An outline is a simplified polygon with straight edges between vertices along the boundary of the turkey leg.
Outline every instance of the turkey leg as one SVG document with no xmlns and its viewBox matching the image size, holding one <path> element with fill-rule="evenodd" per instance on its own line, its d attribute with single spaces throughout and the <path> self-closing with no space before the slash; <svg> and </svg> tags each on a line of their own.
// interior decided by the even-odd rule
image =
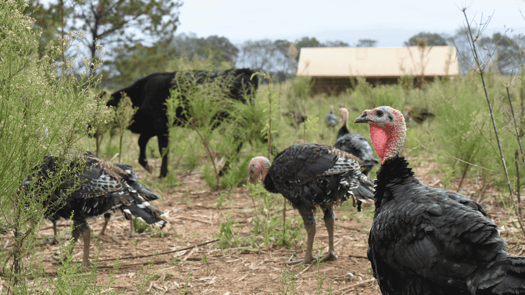
<svg viewBox="0 0 525 295">
<path fill-rule="evenodd" d="M 84 248 L 83 263 L 86 268 L 90 267 L 89 266 L 89 250 L 91 234 L 90 229 L 88 224 L 84 220 L 84 224 L 79 224 L 75 222 L 74 226 L 76 226 L 72 232 L 72 236 L 73 238 L 72 243 L 67 251 L 68 252 L 66 256 L 63 260 L 67 260 L 67 255 L 71 255 L 75 245 L 81 233 L 82 234 L 84 243 Z M 60 258 L 53 256 L 53 259 L 60 261 Z"/>
<path fill-rule="evenodd" d="M 129 218 L 128 216 L 130 223 L 130 232 L 129 236 L 132 237 L 134 236 L 134 229 L 133 216 L 129 215 L 128 214 Z"/>
<path fill-rule="evenodd" d="M 103 226 L 99 234 L 99 237 L 105 235 L 105 231 L 108 223 L 111 217 L 111 213 L 105 213 L 104 216 L 105 221 Z"/>
<path fill-rule="evenodd" d="M 312 255 L 313 245 L 314 239 L 316 232 L 316 224 L 314 216 L 312 211 L 302 208 L 298 208 L 303 220 L 307 234 L 307 247 L 304 259 L 294 260 L 285 263 L 292 265 L 299 265 L 311 263 L 314 259 Z"/>
<path fill-rule="evenodd" d="M 53 224 L 53 229 L 54 235 L 52 241 L 48 242 L 52 245 L 54 245 L 58 244 L 57 233 L 58 233 L 57 226 L 57 220 L 51 220 Z"/>
<path fill-rule="evenodd" d="M 89 268 L 89 256 L 91 233 L 89 226 L 88 228 L 81 228 L 81 231 L 83 236 L 84 244 L 83 263 L 86 268 Z"/>
<path fill-rule="evenodd" d="M 337 259 L 337 255 L 335 254 L 334 245 L 334 222 L 335 218 L 333 210 L 330 206 L 329 208 L 325 209 L 324 212 L 324 220 L 325 224 L 328 234 L 329 242 L 329 246 L 328 253 L 322 257 L 321 257 L 319 261 L 326 261 L 335 260 Z"/>
</svg>

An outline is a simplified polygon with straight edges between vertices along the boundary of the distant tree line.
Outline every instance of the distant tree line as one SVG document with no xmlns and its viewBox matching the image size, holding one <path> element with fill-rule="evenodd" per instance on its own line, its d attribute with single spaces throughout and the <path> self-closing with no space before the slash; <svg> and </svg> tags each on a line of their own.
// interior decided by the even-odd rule
<svg viewBox="0 0 525 295">
<path fill-rule="evenodd" d="M 43 0 L 29 0 L 26 13 L 37 19 L 35 25 L 42 29 L 39 53 L 42 57 L 52 45 L 71 49 L 65 51 L 69 58 L 78 55 L 79 69 L 102 77 L 103 84 L 113 88 L 129 84 L 139 78 L 154 72 L 168 71 L 167 62 L 176 58 L 184 57 L 190 59 L 206 60 L 215 68 L 224 69 L 235 67 L 246 67 L 271 73 L 275 80 L 281 81 L 295 74 L 302 48 L 317 47 L 375 47 L 378 41 L 370 39 L 361 39 L 354 45 L 339 40 L 322 42 L 313 37 L 305 37 L 295 40 L 249 40 L 237 46 L 233 44 L 225 37 L 217 36 L 199 37 L 194 34 L 176 34 L 179 16 L 179 11 L 182 1 L 161 0 L 157 1 L 135 0 L 94 0 L 90 1 L 72 0 L 66 2 L 62 0 L 46 1 L 46 5 L 42 6 Z M 493 68 L 504 74 L 520 73 L 523 62 L 522 48 L 525 44 L 523 38 L 494 32 L 493 36 L 482 36 L 479 40 L 481 55 L 490 58 Z M 464 29 L 460 29 L 452 36 L 427 32 L 418 33 L 404 42 L 404 46 L 455 46 L 458 51 L 458 57 L 461 73 L 465 74 L 475 61 L 468 44 L 468 37 Z M 97 73 L 92 73 L 91 63 L 92 59 L 102 59 L 105 66 Z M 71 36 L 72 31 L 83 32 L 82 36 Z M 80 51 L 74 45 L 83 44 L 85 49 Z M 66 60 L 63 56 L 56 56 L 54 60 Z M 99 49 L 102 44 L 107 51 L 105 54 Z"/>
</svg>

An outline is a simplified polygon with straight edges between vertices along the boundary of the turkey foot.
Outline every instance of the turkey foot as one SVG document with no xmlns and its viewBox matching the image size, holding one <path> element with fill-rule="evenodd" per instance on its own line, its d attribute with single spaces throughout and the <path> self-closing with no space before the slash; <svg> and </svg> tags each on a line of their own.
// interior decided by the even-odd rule
<svg viewBox="0 0 525 295">
<path fill-rule="evenodd" d="M 322 262 L 328 261 L 332 261 L 337 259 L 337 256 L 334 251 L 332 251 L 326 254 L 321 257 L 316 259 L 317 261 Z"/>
<path fill-rule="evenodd" d="M 107 227 L 107 225 L 111 217 L 111 213 L 108 212 L 104 214 L 104 217 L 105 221 L 101 230 L 98 236 L 100 238 L 105 235 L 105 231 Z"/>
<path fill-rule="evenodd" d="M 41 244 L 46 245 L 46 244 L 53 245 L 57 245 L 58 243 L 58 239 L 57 241 L 56 237 L 53 237 L 53 239 L 49 238 L 46 239 L 41 242 Z"/>
<path fill-rule="evenodd" d="M 285 263 L 293 266 L 312 263 L 315 260 L 312 255 L 312 251 L 314 238 L 316 232 L 315 223 L 305 227 L 305 229 L 307 233 L 307 247 L 305 257 L 304 259 L 295 260 L 287 262 Z"/>
<path fill-rule="evenodd" d="M 52 240 L 49 238 L 48 238 L 41 243 L 44 244 L 57 245 L 59 242 L 57 238 L 57 220 L 52 220 L 53 226 L 54 235 Z"/>
</svg>

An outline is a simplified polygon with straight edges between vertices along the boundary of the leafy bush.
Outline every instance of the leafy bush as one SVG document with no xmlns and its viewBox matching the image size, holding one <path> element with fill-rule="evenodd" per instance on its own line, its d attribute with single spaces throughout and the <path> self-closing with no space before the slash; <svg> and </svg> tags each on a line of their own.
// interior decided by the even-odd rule
<svg viewBox="0 0 525 295">
<path fill-rule="evenodd" d="M 33 294 L 37 292 L 35 285 L 30 283 L 26 278 L 43 274 L 43 267 L 40 259 L 35 259 L 37 234 L 44 222 L 45 202 L 53 190 L 74 170 L 60 169 L 67 161 L 59 164 L 58 172 L 52 175 L 49 180 L 40 180 L 34 174 L 31 186 L 25 189 L 18 189 L 24 180 L 42 160 L 47 155 L 69 155 L 70 151 L 83 149 L 80 139 L 86 136 L 89 124 L 95 116 L 97 109 L 93 94 L 87 87 L 98 83 L 96 77 L 79 76 L 71 74 L 75 69 L 76 61 L 70 60 L 62 67 L 58 67 L 49 56 L 60 56 L 59 48 L 49 46 L 47 54 L 40 58 L 38 56 L 39 33 L 33 24 L 34 20 L 22 12 L 27 4 L 23 1 L 1 1 L 0 6 L 0 18 L 2 22 L 0 29 L 0 98 L 0 152 L 2 156 L 0 160 L 0 190 L 3 196 L 0 205 L 1 224 L 8 229 L 6 239 L 12 240 L 13 246 L 0 252 L 0 266 L 10 293 L 18 294 Z M 62 284 L 58 293 L 70 294 L 77 289 L 92 290 L 95 286 L 91 280 L 76 285 Z M 56 281 L 72 279 L 66 275 L 72 271 L 66 267 L 64 272 L 58 272 Z M 70 44 L 74 36 L 70 34 L 64 44 Z M 33 185 L 40 181 L 39 190 Z M 92 61 L 96 70 L 98 65 L 97 61 Z M 58 289 L 60 285 L 53 285 Z"/>
</svg>

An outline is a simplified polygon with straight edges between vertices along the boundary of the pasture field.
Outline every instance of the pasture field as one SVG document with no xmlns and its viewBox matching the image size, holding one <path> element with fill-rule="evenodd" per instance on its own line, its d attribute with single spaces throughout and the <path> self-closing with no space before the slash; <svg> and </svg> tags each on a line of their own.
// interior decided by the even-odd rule
<svg viewBox="0 0 525 295">
<path fill-rule="evenodd" d="M 157 191 L 163 198 L 153 204 L 165 212 L 164 218 L 169 223 L 162 231 L 162 236 L 155 230 L 129 237 L 129 224 L 119 212 L 111 219 L 106 236 L 91 244 L 91 259 L 98 255 L 99 262 L 95 277 L 100 290 L 109 293 L 142 294 L 381 294 L 373 278 L 366 254 L 368 235 L 373 216 L 373 204 L 365 204 L 360 214 L 347 202 L 336 210 L 336 227 L 335 240 L 338 259 L 318 265 L 289 267 L 283 263 L 292 256 L 303 257 L 305 235 L 299 214 L 288 206 L 287 217 L 292 222 L 286 230 L 298 232 L 298 236 L 286 247 L 274 244 L 275 239 L 271 238 L 267 246 L 264 242 L 264 233 L 254 234 L 254 220 L 259 210 L 254 208 L 249 189 L 241 187 L 230 190 L 213 191 L 209 188 L 198 172 L 179 175 L 178 186 L 168 187 L 160 180 L 143 169 L 136 167 L 138 176 L 150 186 L 165 187 Z M 502 227 L 501 235 L 509 242 L 509 252 L 514 255 L 521 254 L 525 248 L 522 235 L 511 224 L 516 221 L 512 213 L 498 201 L 498 192 L 492 187 L 486 187 L 483 194 L 482 203 L 492 220 Z M 442 175 L 434 174 L 438 166 L 434 162 L 420 161 L 420 166 L 413 168 L 421 181 L 435 187 L 443 187 Z M 37 256 L 41 260 L 47 276 L 51 278 L 57 275 L 57 266 L 52 263 L 51 255 L 61 248 L 48 245 L 38 247 Z M 327 235 L 320 212 L 317 217 L 317 232 L 314 249 L 319 255 L 327 246 Z M 469 180 L 464 184 L 465 194 L 474 199 L 479 199 L 483 184 L 478 180 Z M 234 235 L 230 236 L 231 244 L 218 241 L 221 227 L 232 221 L 230 228 Z M 280 221 L 282 217 L 282 197 L 276 196 L 277 205 L 269 208 L 270 214 Z M 103 225 L 103 217 L 89 219 L 95 237 Z M 69 236 L 69 221 L 59 221 L 61 234 L 64 238 Z M 49 222 L 38 234 L 41 239 L 52 236 L 52 230 Z M 75 260 L 81 261 L 83 243 L 79 241 L 74 250 Z M 448 182 L 449 189 L 457 188 L 458 180 Z M 219 210 L 217 205 L 222 194 L 227 195 Z M 71 274 L 71 279 L 90 274 Z M 160 159 L 153 159 L 155 164 L 160 168 Z M 255 202 L 259 205 L 264 201 L 258 198 Z M 280 231 L 282 222 L 274 226 Z M 171 253 L 142 257 L 163 252 Z M 416 162 L 418 158 L 410 157 L 411 162 Z"/>
<path fill-rule="evenodd" d="M 229 105 L 236 108 L 230 120 L 214 130 L 210 126 L 210 114 L 223 111 L 223 104 L 210 105 L 207 99 L 217 88 L 203 86 L 195 90 L 191 103 L 207 107 L 193 109 L 194 129 L 176 127 L 170 128 L 169 172 L 167 178 L 159 179 L 160 157 L 155 140 L 150 141 L 146 154 L 157 170 L 150 175 L 138 163 L 138 137 L 121 127 L 124 133 L 110 135 L 111 113 L 98 97 L 100 89 L 92 88 L 100 82 L 97 76 L 79 75 L 78 63 L 85 62 L 85 67 L 96 72 L 100 69 L 100 61 L 68 60 L 64 66 L 56 64 L 65 45 L 48 47 L 44 56 L 38 57 L 39 33 L 32 29 L 33 20 L 22 13 L 25 1 L 5 1 L 0 3 L 0 17 L 4 22 L 0 45 L 0 213 L 0 255 L 0 294 L 379 294 L 366 254 L 368 233 L 374 212 L 373 204 L 366 204 L 360 214 L 347 202 L 335 210 L 337 260 L 317 265 L 289 267 L 283 263 L 292 257 L 303 256 L 305 248 L 305 234 L 301 218 L 280 196 L 265 192 L 260 185 L 246 184 L 248 162 L 254 155 L 268 155 L 268 145 L 258 140 L 271 129 L 272 146 L 279 152 L 294 143 L 311 142 L 333 145 L 338 128 L 330 128 L 323 123 L 331 105 L 337 110 L 340 104 L 350 111 L 350 122 L 364 110 L 387 104 L 402 111 L 409 107 L 413 114 L 427 110 L 436 116 L 410 125 L 402 154 L 407 157 L 418 178 L 430 186 L 456 190 L 483 205 L 489 216 L 500 228 L 511 255 L 524 255 L 525 237 L 518 220 L 516 194 L 509 195 L 507 182 L 480 78 L 473 70 L 465 76 L 425 83 L 420 89 L 413 87 L 413 77 L 403 77 L 399 84 L 373 87 L 358 77 L 356 87 L 338 96 L 322 95 L 311 97 L 312 82 L 307 77 L 296 77 L 280 84 L 261 85 L 252 105 Z M 55 252 L 62 256 L 70 243 L 70 221 L 60 221 L 58 246 L 41 243 L 52 235 L 52 228 L 44 219 L 44 209 L 48 196 L 61 179 L 53 177 L 39 194 L 25 193 L 18 188 L 31 170 L 46 155 L 66 154 L 72 151 L 97 150 L 94 138 L 87 135 L 88 125 L 101 131 L 99 158 L 113 162 L 120 161 L 133 166 L 143 184 L 156 191 L 163 198 L 152 203 L 164 212 L 168 224 L 162 231 L 136 222 L 137 235 L 129 237 L 129 223 L 118 212 L 111 220 L 105 236 L 97 238 L 103 222 L 102 217 L 88 219 L 93 232 L 90 255 L 93 266 L 89 271 L 81 268 L 82 240 L 73 248 L 73 258 L 60 265 L 52 263 Z M 488 69 L 485 77 L 512 188 L 516 189 L 519 177 L 525 175 L 520 161 L 521 172 L 516 172 L 514 156 L 519 149 L 506 86 L 513 101 L 518 131 L 523 134 L 525 103 L 524 77 L 506 77 Z M 232 154 L 230 171 L 217 181 L 215 170 L 237 145 L 233 135 L 239 135 L 245 145 L 238 155 Z M 327 234 L 321 216 L 317 215 L 317 233 L 313 249 L 318 255 L 327 248 Z M 300 126 L 281 114 L 294 110 L 308 117 Z M 361 133 L 369 141 L 369 126 L 349 123 L 350 132 Z M 166 63 L 173 68 L 189 68 L 176 59 Z M 369 175 L 374 180 L 378 166 Z"/>
<path fill-rule="evenodd" d="M 169 224 L 161 231 L 145 227 L 148 231 L 129 238 L 129 222 L 119 213 L 111 220 L 107 232 L 109 236 L 99 238 L 91 247 L 91 261 L 98 257 L 96 272 L 62 274 L 51 258 L 53 253 L 62 251 L 69 235 L 68 221 L 61 221 L 61 244 L 56 246 L 39 246 L 34 258 L 42 261 L 45 279 L 35 279 L 34 283 L 49 291 L 55 288 L 48 281 L 54 277 L 74 279 L 82 276 L 91 278 L 92 289 L 98 292 L 136 294 L 246 294 L 380 294 L 371 272 L 370 264 L 366 256 L 368 234 L 373 218 L 373 203 L 364 204 L 364 211 L 358 214 L 349 201 L 336 209 L 336 249 L 338 260 L 317 265 L 289 267 L 284 262 L 292 257 L 302 257 L 305 246 L 305 234 L 299 214 L 288 205 L 286 213 L 287 223 L 284 244 L 282 220 L 283 197 L 279 195 L 261 193 L 261 184 L 256 188 L 246 185 L 246 170 L 235 171 L 254 155 L 267 155 L 267 146 L 260 143 L 246 144 L 232 168 L 240 184 L 231 188 L 225 182 L 216 190 L 213 176 L 208 178 L 211 166 L 200 138 L 191 129 L 175 127 L 171 130 L 170 173 L 166 179 L 157 179 L 161 159 L 154 139 L 148 145 L 148 156 L 157 169 L 151 175 L 138 164 L 138 136 L 126 131 L 124 135 L 122 162 L 133 165 L 142 183 L 156 190 L 162 199 L 152 203 L 163 211 Z M 404 89 L 400 85 L 372 88 L 363 84 L 352 92 L 335 97 L 323 96 L 299 96 L 308 85 L 304 77 L 279 85 L 262 86 L 255 103 L 266 100 L 268 90 L 278 94 L 273 125 L 276 131 L 273 143 L 279 150 L 295 142 L 334 143 L 337 129 L 328 128 L 323 121 L 331 104 L 336 107 L 341 104 L 350 110 L 350 118 L 357 117 L 362 109 L 378 105 L 391 105 L 400 109 L 407 105 L 415 107 L 417 102 L 434 113 L 437 117 L 409 127 L 404 152 L 419 179 L 430 186 L 457 190 L 464 172 L 461 168 L 460 153 L 453 148 L 455 144 L 468 143 L 476 149 L 489 149 L 490 144 L 478 138 L 472 143 L 452 125 L 465 123 L 461 117 L 452 124 L 453 116 L 445 115 L 447 111 L 468 118 L 474 118 L 484 111 L 484 105 L 462 98 L 462 87 L 472 87 L 472 93 L 464 94 L 473 99 L 480 93 L 475 89 L 476 77 L 466 76 L 455 81 L 431 83 L 426 90 Z M 524 238 L 502 181 L 497 155 L 485 150 L 466 174 L 460 192 L 483 205 L 492 220 L 502 228 L 500 233 L 508 241 L 510 254 L 521 255 L 525 247 Z M 109 130 L 103 139 L 99 157 L 116 162 L 120 143 L 117 137 L 110 138 Z M 317 213 L 317 233 L 314 245 L 315 253 L 320 254 L 327 248 L 327 235 L 321 213 Z M 298 110 L 313 120 L 320 118 L 315 124 L 294 126 L 281 114 L 291 109 Z M 457 111 L 440 94 L 439 90 L 458 87 L 455 98 Z M 222 130 L 210 133 L 210 147 L 220 146 Z M 103 217 L 89 219 L 95 237 L 102 227 Z M 504 146 L 509 148 L 515 144 L 511 131 L 503 129 Z M 368 130 L 359 124 L 350 124 L 350 130 L 360 133 L 369 139 Z M 37 234 L 40 241 L 53 234 L 49 223 Z M 501 123 L 505 120 L 505 100 L 496 96 L 496 106 L 501 109 Z M 73 251 L 75 261 L 80 259 L 83 245 L 80 240 Z M 85 137 L 82 141 L 87 150 L 94 150 L 94 139 Z M 513 171 L 512 158 L 508 158 L 509 172 Z M 481 128 L 487 126 L 478 119 L 479 125 L 468 125 Z M 217 160 L 225 155 L 217 150 Z M 486 159 L 491 155 L 496 155 L 495 159 Z M 376 167 L 370 177 L 375 178 Z M 452 140 L 459 135 L 463 140 Z M 447 133 L 446 140 L 439 137 Z"/>
</svg>

